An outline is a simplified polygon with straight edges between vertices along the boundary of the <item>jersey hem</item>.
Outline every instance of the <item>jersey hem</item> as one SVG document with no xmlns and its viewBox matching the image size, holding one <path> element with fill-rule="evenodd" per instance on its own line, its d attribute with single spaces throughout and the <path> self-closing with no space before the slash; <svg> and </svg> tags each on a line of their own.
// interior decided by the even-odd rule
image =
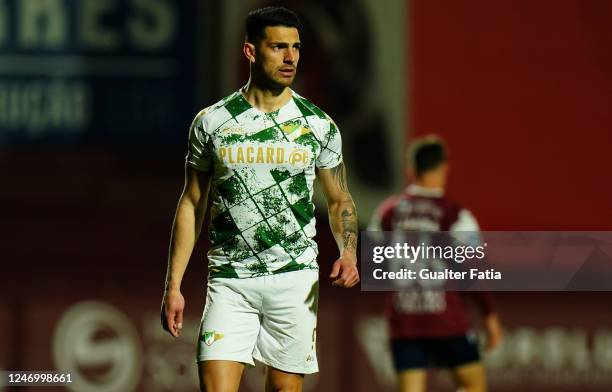
<svg viewBox="0 0 612 392">
<path fill-rule="evenodd" d="M 277 275 L 285 273 L 306 270 L 319 270 L 319 266 L 315 263 L 311 266 L 304 266 L 298 265 L 290 267 L 284 268 L 274 271 L 262 273 L 258 273 L 247 276 L 240 276 L 235 274 L 224 272 L 209 272 L 208 276 L 208 280 L 219 278 L 244 279 L 254 278 L 256 277 Z"/>
</svg>

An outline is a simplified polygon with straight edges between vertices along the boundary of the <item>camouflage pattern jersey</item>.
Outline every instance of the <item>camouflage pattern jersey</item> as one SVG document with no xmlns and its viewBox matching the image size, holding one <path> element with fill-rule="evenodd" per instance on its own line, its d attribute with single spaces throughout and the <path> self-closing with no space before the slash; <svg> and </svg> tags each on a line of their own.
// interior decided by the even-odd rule
<svg viewBox="0 0 612 392">
<path fill-rule="evenodd" d="M 315 168 L 326 169 L 332 168 L 342 163 L 341 140 L 338 128 L 330 117 L 303 97 L 292 91 L 292 98 L 276 112 L 266 113 L 251 106 L 239 90 L 219 102 L 201 111 L 196 117 L 190 129 L 187 164 L 199 171 L 212 173 L 211 196 L 212 200 L 210 234 L 212 244 L 208 253 L 210 278 L 220 277 L 245 278 L 306 269 L 317 269 L 317 245 L 313 239 L 315 232 L 314 206 L 312 199 Z"/>
</svg>

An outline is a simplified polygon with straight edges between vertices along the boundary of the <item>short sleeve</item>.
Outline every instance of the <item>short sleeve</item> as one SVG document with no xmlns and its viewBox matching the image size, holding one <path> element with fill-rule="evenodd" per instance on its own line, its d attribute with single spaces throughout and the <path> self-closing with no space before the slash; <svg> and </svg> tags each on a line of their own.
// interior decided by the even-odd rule
<svg viewBox="0 0 612 392">
<path fill-rule="evenodd" d="M 483 242 L 480 233 L 480 229 L 477 221 L 473 214 L 468 209 L 461 209 L 458 215 L 458 219 L 450 228 L 453 238 L 454 238 L 464 244 L 472 246 L 478 246 Z"/>
<path fill-rule="evenodd" d="M 369 238 L 373 240 L 378 243 L 384 241 L 384 235 L 380 232 L 383 231 L 383 218 L 385 209 L 383 208 L 385 203 L 379 205 L 376 209 L 372 215 L 368 224 L 367 229 Z"/>
<path fill-rule="evenodd" d="M 326 137 L 322 142 L 322 146 L 321 151 L 316 161 L 316 168 L 327 169 L 338 166 L 342 161 L 342 142 L 340 132 L 336 124 L 330 119 L 328 120 L 329 128 Z"/>
<path fill-rule="evenodd" d="M 203 122 L 200 113 L 194 120 L 190 128 L 189 135 L 188 152 L 186 158 L 186 162 L 192 167 L 199 171 L 207 172 L 212 170 L 212 144 L 209 135 L 205 131 Z"/>
<path fill-rule="evenodd" d="M 461 209 L 459 212 L 457 221 L 450 227 L 450 231 L 461 231 L 478 232 L 480 229 L 476 219 L 470 211 L 466 209 Z"/>
<path fill-rule="evenodd" d="M 397 195 L 393 195 L 382 202 L 376 209 L 372 215 L 367 229 L 370 231 L 389 231 L 393 230 L 392 223 L 391 225 L 394 210 L 397 206 L 399 199 Z"/>
</svg>

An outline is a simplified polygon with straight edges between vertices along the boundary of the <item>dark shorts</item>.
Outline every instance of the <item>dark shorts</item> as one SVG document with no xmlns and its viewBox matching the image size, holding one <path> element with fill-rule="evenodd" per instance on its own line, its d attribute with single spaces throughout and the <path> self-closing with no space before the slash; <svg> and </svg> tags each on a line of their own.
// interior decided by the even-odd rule
<svg viewBox="0 0 612 392">
<path fill-rule="evenodd" d="M 480 357 L 476 340 L 474 336 L 470 335 L 447 338 L 433 338 L 415 339 L 395 340 L 391 342 L 391 346 L 395 367 L 397 371 L 401 371 L 409 369 L 433 367 L 446 368 L 454 368 L 468 363 L 480 361 Z"/>
</svg>

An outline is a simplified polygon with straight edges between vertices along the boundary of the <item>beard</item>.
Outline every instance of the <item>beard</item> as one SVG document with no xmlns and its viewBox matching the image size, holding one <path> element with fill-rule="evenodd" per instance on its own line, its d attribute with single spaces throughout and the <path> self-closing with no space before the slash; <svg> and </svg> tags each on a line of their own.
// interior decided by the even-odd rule
<svg viewBox="0 0 612 392">
<path fill-rule="evenodd" d="M 291 77 L 285 77 L 281 76 L 280 71 L 281 67 L 276 68 L 270 71 L 267 71 L 263 69 L 258 67 L 253 74 L 256 76 L 258 81 L 261 86 L 267 88 L 271 90 L 281 90 L 292 85 L 296 75 L 297 68 L 294 66 L 294 71 Z"/>
<path fill-rule="evenodd" d="M 279 87 L 289 87 L 291 86 L 293 82 L 295 77 L 295 72 L 292 77 L 275 77 L 273 76 L 269 78 L 274 81 Z"/>
</svg>

